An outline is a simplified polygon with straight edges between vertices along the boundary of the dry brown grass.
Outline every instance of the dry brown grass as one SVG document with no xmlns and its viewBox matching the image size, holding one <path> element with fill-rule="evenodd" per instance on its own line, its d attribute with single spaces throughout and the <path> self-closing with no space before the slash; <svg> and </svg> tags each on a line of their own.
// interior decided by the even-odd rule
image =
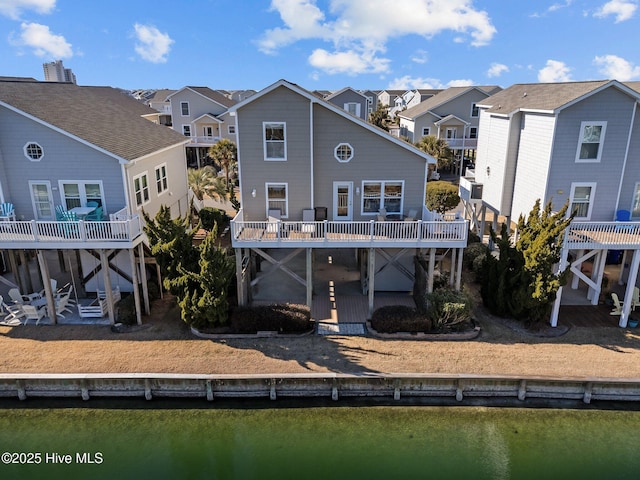
<svg viewBox="0 0 640 480">
<path fill-rule="evenodd" d="M 364 337 L 337 337 L 267 338 L 243 340 L 208 340 L 196 338 L 179 318 L 179 313 L 172 300 L 166 299 L 154 303 L 152 316 L 144 318 L 145 328 L 127 333 L 113 333 L 109 327 L 93 326 L 36 326 L 0 327 L 0 371 L 6 373 L 106 373 L 125 372 L 226 374 L 332 372 L 357 373 L 402 373 L 497 374 L 585 377 L 640 377 L 640 336 L 633 331 L 619 328 L 572 328 L 562 336 L 540 338 L 516 331 L 479 309 L 475 312 L 483 332 L 475 341 L 418 341 L 386 340 Z"/>
</svg>

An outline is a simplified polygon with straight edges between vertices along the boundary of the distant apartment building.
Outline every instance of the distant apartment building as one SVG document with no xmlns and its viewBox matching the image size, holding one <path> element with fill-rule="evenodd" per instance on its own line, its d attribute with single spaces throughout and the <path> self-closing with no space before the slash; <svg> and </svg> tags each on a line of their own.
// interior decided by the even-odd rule
<svg viewBox="0 0 640 480">
<path fill-rule="evenodd" d="M 43 66 L 45 81 L 50 82 L 64 82 L 76 84 L 76 77 L 72 70 L 67 68 L 64 68 L 62 60 L 58 60 L 53 62 L 48 63 L 44 63 Z"/>
</svg>

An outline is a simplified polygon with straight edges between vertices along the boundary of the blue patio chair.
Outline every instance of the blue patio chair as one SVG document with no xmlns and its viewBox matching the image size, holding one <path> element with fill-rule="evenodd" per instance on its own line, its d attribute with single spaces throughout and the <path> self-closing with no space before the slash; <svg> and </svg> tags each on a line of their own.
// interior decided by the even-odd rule
<svg viewBox="0 0 640 480">
<path fill-rule="evenodd" d="M 76 213 L 71 211 L 65 211 L 61 216 L 61 221 L 69 223 L 62 226 L 62 232 L 65 237 L 76 237 L 78 233 L 78 217 Z"/>
<path fill-rule="evenodd" d="M 0 220 L 5 221 L 11 221 L 11 220 L 15 221 L 16 219 L 14 205 L 8 201 L 4 203 L 0 204 Z"/>
<path fill-rule="evenodd" d="M 103 219 L 103 210 L 101 206 L 97 206 L 95 210 L 86 215 L 85 220 L 90 221 L 102 221 Z"/>
<path fill-rule="evenodd" d="M 86 206 L 89 207 L 95 207 L 95 208 L 99 207 L 99 203 L 95 201 L 88 201 L 87 203 L 86 201 Z"/>
<path fill-rule="evenodd" d="M 62 205 L 58 205 L 55 207 L 56 213 L 56 220 L 59 221 L 64 221 L 64 215 L 67 211 Z"/>
</svg>

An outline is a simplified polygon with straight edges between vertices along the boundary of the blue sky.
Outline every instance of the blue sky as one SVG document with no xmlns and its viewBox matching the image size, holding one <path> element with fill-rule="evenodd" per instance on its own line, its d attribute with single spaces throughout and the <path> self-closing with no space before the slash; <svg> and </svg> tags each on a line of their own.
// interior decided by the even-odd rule
<svg viewBox="0 0 640 480">
<path fill-rule="evenodd" d="M 75 72 L 79 85 L 108 85 L 127 89 L 148 88 L 178 88 L 190 84 L 225 89 L 260 89 L 283 77 L 308 89 L 339 89 L 346 86 L 362 89 L 444 88 L 457 85 L 494 84 L 506 87 L 514 83 L 592 80 L 597 79 L 640 80 L 639 0 L 171 0 L 0 0 L 0 75 L 33 77 L 43 81 L 42 63 L 58 59 Z"/>
</svg>

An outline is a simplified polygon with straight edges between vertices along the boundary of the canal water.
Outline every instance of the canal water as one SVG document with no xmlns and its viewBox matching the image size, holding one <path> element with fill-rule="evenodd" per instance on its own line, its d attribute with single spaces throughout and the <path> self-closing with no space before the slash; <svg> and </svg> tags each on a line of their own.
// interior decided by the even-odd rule
<svg viewBox="0 0 640 480">
<path fill-rule="evenodd" d="M 640 479 L 640 412 L 597 410 L 496 408 L 492 407 L 434 407 L 340 406 L 336 407 L 278 408 L 6 408 L 0 409 L 1 479 L 221 479 L 394 479 L 417 478 L 442 479 Z"/>
</svg>

